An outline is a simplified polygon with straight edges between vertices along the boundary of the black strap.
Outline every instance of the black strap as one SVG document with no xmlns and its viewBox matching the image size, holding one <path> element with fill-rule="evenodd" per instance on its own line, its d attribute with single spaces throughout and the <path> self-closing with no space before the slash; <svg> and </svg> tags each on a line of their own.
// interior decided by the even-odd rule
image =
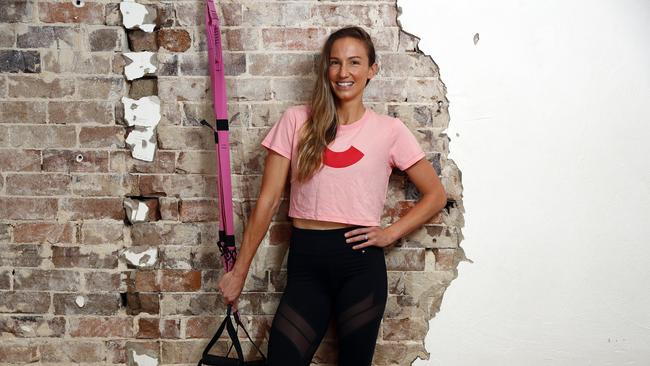
<svg viewBox="0 0 650 366">
<path fill-rule="evenodd" d="M 235 319 L 235 323 L 237 324 L 237 329 L 236 331 L 231 318 L 232 305 L 228 303 L 227 310 L 227 315 L 210 341 L 207 345 L 202 354 L 202 359 L 197 366 L 202 366 L 202 361 L 204 361 L 208 364 L 216 364 L 209 361 L 213 360 L 215 363 L 218 359 L 221 364 L 226 360 L 221 357 L 210 355 L 209 352 L 221 335 L 225 329 L 231 339 L 232 343 L 228 351 L 228 355 L 233 347 L 234 347 L 238 357 L 239 363 L 244 364 L 244 358 L 241 344 L 238 338 L 237 333 L 240 326 L 243 329 L 248 338 L 261 355 L 264 361 L 266 361 L 266 357 L 252 339 L 246 330 L 238 314 L 238 312 L 232 315 Z"/>
</svg>

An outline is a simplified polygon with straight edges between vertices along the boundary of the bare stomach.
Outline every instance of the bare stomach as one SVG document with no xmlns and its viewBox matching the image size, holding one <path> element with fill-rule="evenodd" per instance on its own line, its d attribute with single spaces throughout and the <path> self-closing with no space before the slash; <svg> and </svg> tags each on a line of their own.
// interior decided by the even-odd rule
<svg viewBox="0 0 650 366">
<path fill-rule="evenodd" d="M 321 230 L 341 228 L 347 227 L 358 226 L 352 224 L 315 220 L 299 218 L 292 218 L 293 222 L 293 226 L 304 229 L 312 229 Z"/>
</svg>

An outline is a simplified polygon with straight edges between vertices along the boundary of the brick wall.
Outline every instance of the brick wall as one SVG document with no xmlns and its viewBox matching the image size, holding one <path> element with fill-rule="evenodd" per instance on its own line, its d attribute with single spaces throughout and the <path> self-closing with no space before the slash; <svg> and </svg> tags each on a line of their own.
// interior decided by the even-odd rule
<svg viewBox="0 0 650 366">
<path fill-rule="evenodd" d="M 206 59 L 202 1 L 138 1 L 157 13 L 154 33 L 124 29 L 117 0 L 89 1 L 77 8 L 69 1 L 4 1 L 0 12 L 0 363 L 15 364 L 26 362 L 132 364 L 146 356 L 159 364 L 193 364 L 226 310 L 215 285 L 222 271 L 215 243 L 217 227 L 214 152 L 211 132 L 198 121 L 213 119 Z M 417 50 L 417 38 L 399 29 L 396 1 L 235 1 L 218 3 L 222 24 L 231 123 L 233 188 L 238 240 L 258 194 L 265 152 L 258 143 L 287 106 L 308 101 L 317 51 L 329 32 L 352 23 L 370 30 L 379 52 L 380 73 L 367 89 L 365 102 L 376 111 L 400 117 L 415 133 L 446 187 L 449 203 L 440 215 L 387 251 L 389 298 L 375 356 L 376 365 L 408 365 L 418 356 L 428 358 L 423 343 L 429 320 L 438 311 L 444 291 L 456 275 L 457 263 L 465 258 L 461 247 L 463 219 L 461 174 L 453 162 L 447 159 L 449 138 L 442 132 L 449 122 L 445 89 L 434 61 Z M 255 339 L 266 345 L 268 330 L 286 279 L 285 258 L 289 225 L 285 200 L 259 250 L 240 301 L 240 311 Z M 124 120 L 122 97 L 138 98 L 154 94 L 160 98 L 162 117 L 156 130 L 157 148 L 153 163 L 134 159 L 124 139 L 131 129 Z M 383 224 L 391 224 L 413 206 L 419 194 L 404 174 L 397 172 L 391 178 Z M 155 51 L 159 66 L 156 74 L 132 81 L 125 80 L 123 51 Z M 145 222 L 132 224 L 125 218 L 124 201 L 127 197 L 145 202 L 150 209 Z M 335 364 L 335 333 L 330 329 L 314 360 L 319 364 Z"/>
</svg>

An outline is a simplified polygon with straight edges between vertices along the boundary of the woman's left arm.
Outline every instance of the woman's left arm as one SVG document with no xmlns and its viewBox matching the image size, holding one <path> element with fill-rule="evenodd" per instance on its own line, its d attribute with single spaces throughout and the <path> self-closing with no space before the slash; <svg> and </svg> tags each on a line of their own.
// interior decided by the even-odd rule
<svg viewBox="0 0 650 366">
<path fill-rule="evenodd" d="M 434 168 L 426 159 L 421 159 L 404 171 L 417 188 L 422 198 L 406 214 L 391 225 L 385 228 L 377 227 L 365 227 L 349 231 L 345 234 L 348 243 L 353 243 L 363 242 L 351 247 L 354 249 L 360 249 L 370 246 L 386 247 L 420 227 L 438 213 L 446 204 L 446 193 Z"/>
</svg>

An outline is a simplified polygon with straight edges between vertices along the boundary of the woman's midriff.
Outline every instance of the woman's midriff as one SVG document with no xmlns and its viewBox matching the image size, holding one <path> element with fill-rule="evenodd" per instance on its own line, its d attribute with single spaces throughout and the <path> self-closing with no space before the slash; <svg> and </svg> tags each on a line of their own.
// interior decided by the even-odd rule
<svg viewBox="0 0 650 366">
<path fill-rule="evenodd" d="M 303 229 L 311 229 L 322 230 L 342 228 L 346 227 L 359 226 L 356 225 L 344 223 L 333 222 L 299 218 L 292 218 L 293 222 L 293 226 Z"/>
</svg>

